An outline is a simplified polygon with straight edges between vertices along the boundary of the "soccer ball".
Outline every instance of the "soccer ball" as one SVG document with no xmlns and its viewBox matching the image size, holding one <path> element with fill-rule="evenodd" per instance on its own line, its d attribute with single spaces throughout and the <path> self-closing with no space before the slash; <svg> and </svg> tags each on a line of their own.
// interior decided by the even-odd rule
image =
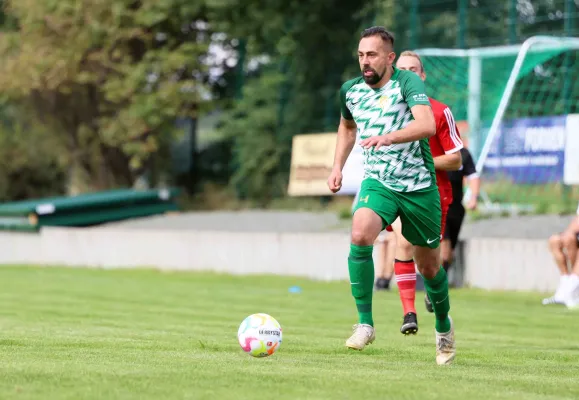
<svg viewBox="0 0 579 400">
<path fill-rule="evenodd" d="M 267 314 L 261 313 L 257 313 L 249 316 L 243 320 L 238 330 L 238 341 L 242 349 L 248 354 L 254 357 L 266 357 L 274 354 L 280 347 L 282 340 L 282 328 L 276 319 Z"/>
</svg>

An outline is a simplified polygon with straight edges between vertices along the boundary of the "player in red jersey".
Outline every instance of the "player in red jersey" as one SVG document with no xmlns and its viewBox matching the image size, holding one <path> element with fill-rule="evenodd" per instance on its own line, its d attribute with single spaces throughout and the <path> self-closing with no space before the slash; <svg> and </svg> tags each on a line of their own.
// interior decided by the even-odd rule
<svg viewBox="0 0 579 400">
<path fill-rule="evenodd" d="M 441 228 L 441 241 L 444 234 L 447 211 L 453 199 L 452 188 L 447 172 L 459 170 L 462 163 L 460 150 L 464 147 L 452 113 L 449 107 L 435 99 L 429 98 L 436 122 L 436 134 L 429 139 L 430 148 L 434 161 L 437 184 L 440 196 L 442 213 Z M 416 272 L 412 246 L 404 237 L 402 233 L 403 229 L 399 219 L 386 229 L 394 232 L 396 239 L 396 251 L 394 269 L 400 297 L 402 303 L 404 316 L 401 331 L 405 335 L 418 333 L 418 325 L 415 305 L 416 283 Z M 412 71 L 419 75 L 423 81 L 427 78 L 419 54 L 409 51 L 404 51 L 400 56 L 395 67 L 399 69 Z"/>
</svg>

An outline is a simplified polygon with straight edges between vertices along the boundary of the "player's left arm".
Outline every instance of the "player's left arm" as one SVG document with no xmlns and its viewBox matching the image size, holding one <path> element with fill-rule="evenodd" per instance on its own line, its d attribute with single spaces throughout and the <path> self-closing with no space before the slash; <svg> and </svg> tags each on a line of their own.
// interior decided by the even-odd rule
<svg viewBox="0 0 579 400">
<path fill-rule="evenodd" d="M 459 170 L 462 164 L 462 159 L 460 150 L 464 147 L 461 139 L 460 134 L 455 122 L 454 117 L 449 107 L 445 107 L 442 112 L 438 112 L 436 116 L 437 128 L 436 137 L 439 141 L 445 153 L 445 154 L 434 158 L 434 165 L 436 170 L 451 171 L 455 171 Z"/>
<path fill-rule="evenodd" d="M 363 148 L 367 149 L 375 146 L 376 150 L 383 146 L 389 146 L 389 145 L 416 141 L 430 137 L 436 133 L 434 117 L 430 105 L 414 105 L 411 109 L 414 119 L 405 128 L 385 135 L 369 137 L 359 142 Z"/>
<path fill-rule="evenodd" d="M 436 124 L 434 116 L 425 88 L 424 83 L 416 73 L 406 73 L 401 79 L 401 93 L 410 108 L 413 118 L 413 120 L 402 129 L 388 135 L 393 144 L 411 142 L 431 137 L 436 134 Z"/>
<path fill-rule="evenodd" d="M 411 108 L 414 120 L 412 121 L 402 129 L 389 134 L 392 143 L 395 144 L 411 142 L 431 137 L 436 133 L 436 129 L 434 117 L 431 107 L 428 105 L 416 105 Z"/>
</svg>

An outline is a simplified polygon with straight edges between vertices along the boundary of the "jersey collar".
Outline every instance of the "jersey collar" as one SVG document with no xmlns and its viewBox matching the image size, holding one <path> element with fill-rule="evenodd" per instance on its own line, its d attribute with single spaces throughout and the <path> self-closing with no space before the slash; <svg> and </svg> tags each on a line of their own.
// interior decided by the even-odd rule
<svg viewBox="0 0 579 400">
<path fill-rule="evenodd" d="M 399 71 L 394 65 L 392 66 L 393 70 L 393 74 L 391 78 L 389 79 L 392 80 L 397 80 L 399 73 L 400 69 Z"/>
<path fill-rule="evenodd" d="M 388 84 L 390 81 L 397 80 L 399 75 L 400 70 L 398 69 L 393 65 L 392 64 L 393 72 L 393 73 L 390 79 L 380 88 L 375 89 L 370 87 L 370 89 L 375 90 L 373 91 L 378 92 L 384 89 L 388 86 Z"/>
</svg>

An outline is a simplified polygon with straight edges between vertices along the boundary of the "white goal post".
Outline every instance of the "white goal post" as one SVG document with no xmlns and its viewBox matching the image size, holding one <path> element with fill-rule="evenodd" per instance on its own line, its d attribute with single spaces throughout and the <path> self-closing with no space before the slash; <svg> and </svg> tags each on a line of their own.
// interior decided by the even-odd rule
<svg viewBox="0 0 579 400">
<path fill-rule="evenodd" d="M 468 59 L 468 84 L 466 90 L 468 91 L 467 120 L 470 132 L 474 133 L 471 137 L 472 147 L 477 150 L 478 155 L 476 165 L 479 175 L 483 170 L 493 141 L 499 132 L 505 114 L 525 60 L 530 54 L 534 53 L 560 49 L 569 50 L 579 50 L 579 38 L 546 36 L 532 36 L 519 45 L 501 46 L 469 49 L 465 50 L 455 49 L 423 48 L 415 51 L 422 57 L 456 57 Z M 481 88 L 483 73 L 483 59 L 502 56 L 517 56 L 511 70 L 499 103 L 483 143 L 478 143 L 476 140 L 481 128 L 480 112 L 481 108 Z M 493 208 L 490 199 L 483 195 L 483 200 L 487 208 Z M 465 200 L 470 195 L 470 191 L 466 191 Z"/>
</svg>

